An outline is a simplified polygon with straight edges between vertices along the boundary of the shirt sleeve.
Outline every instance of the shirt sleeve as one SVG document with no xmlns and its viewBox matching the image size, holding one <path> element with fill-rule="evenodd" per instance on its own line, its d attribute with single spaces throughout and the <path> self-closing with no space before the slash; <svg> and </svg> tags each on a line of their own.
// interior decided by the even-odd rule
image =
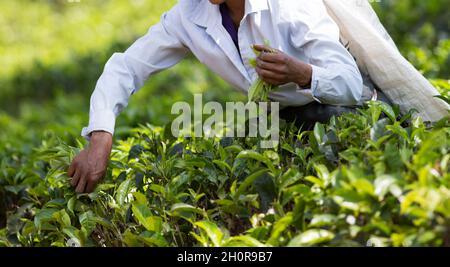
<svg viewBox="0 0 450 267">
<path fill-rule="evenodd" d="M 115 53 L 108 61 L 105 66 L 102 74 L 98 80 L 95 88 L 90 99 L 89 125 L 82 129 L 81 135 L 89 140 L 90 132 L 102 130 L 113 134 L 114 132 L 116 118 L 123 109 L 128 103 L 130 96 L 143 86 L 146 80 L 153 74 L 165 69 L 169 68 L 177 63 L 186 56 L 189 50 L 181 41 L 177 34 L 177 30 L 182 27 L 177 5 L 161 17 L 161 21 L 157 24 L 149 29 L 146 35 L 140 38 L 123 53 Z"/>
<path fill-rule="evenodd" d="M 304 4 L 296 8 L 291 19 L 291 41 L 296 48 L 302 50 L 312 67 L 312 76 L 311 89 L 314 99 L 320 103 L 336 105 L 356 105 L 360 100 L 362 95 L 363 83 L 360 72 L 354 59 L 345 47 L 339 42 L 339 28 L 328 14 L 325 7 L 321 1 L 300 1 Z"/>
</svg>

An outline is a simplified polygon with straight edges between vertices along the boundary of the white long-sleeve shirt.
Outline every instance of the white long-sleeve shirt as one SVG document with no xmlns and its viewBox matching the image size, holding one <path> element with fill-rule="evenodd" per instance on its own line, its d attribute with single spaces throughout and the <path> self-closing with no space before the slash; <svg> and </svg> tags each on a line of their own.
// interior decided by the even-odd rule
<svg viewBox="0 0 450 267">
<path fill-rule="evenodd" d="M 361 75 L 353 58 L 339 41 L 339 29 L 327 13 L 322 0 L 246 0 L 245 13 L 238 31 L 239 52 L 229 34 L 223 26 L 219 6 L 211 4 L 208 0 L 180 0 L 173 8 L 162 16 L 159 23 L 150 28 L 147 34 L 139 39 L 123 53 L 115 53 L 108 61 L 91 97 L 89 126 L 82 129 L 82 136 L 87 137 L 91 132 L 101 130 L 114 133 L 115 119 L 127 104 L 130 96 L 143 86 L 145 81 L 154 74 L 175 65 L 190 52 L 200 61 L 236 88 L 245 94 L 258 75 L 248 61 L 256 56 L 250 46 L 254 44 L 263 44 L 265 40 L 269 40 L 271 46 L 312 66 L 312 79 L 311 88 L 301 88 L 293 82 L 282 86 L 270 94 L 270 100 L 280 102 L 280 106 L 298 106 L 307 104 L 315 100 L 325 104 L 346 105 L 355 105 L 361 98 L 363 85 Z"/>
</svg>

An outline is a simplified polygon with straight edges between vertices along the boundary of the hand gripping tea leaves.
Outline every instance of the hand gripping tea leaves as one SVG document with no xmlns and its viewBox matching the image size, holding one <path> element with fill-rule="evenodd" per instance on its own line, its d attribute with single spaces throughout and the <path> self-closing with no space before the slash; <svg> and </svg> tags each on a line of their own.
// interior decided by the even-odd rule
<svg viewBox="0 0 450 267">
<path fill-rule="evenodd" d="M 257 79 L 252 85 L 249 89 L 248 94 L 248 100 L 249 102 L 254 101 L 267 102 L 269 93 L 277 88 L 277 86 L 272 85 L 265 82 L 259 77 Z M 256 68 L 256 58 L 254 58 L 249 61 L 249 63 L 252 67 Z M 258 58 L 261 53 L 262 52 L 258 51 L 252 46 L 252 48 L 256 56 L 257 56 Z M 276 49 L 271 49 L 267 51 L 264 52 L 267 53 L 276 53 Z M 269 47 L 269 43 L 267 39 L 264 44 L 268 47 Z"/>
</svg>

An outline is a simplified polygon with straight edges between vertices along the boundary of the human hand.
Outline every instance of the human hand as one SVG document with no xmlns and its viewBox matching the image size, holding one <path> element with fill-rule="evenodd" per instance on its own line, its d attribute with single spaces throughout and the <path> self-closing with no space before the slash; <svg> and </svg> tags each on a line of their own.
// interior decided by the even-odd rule
<svg viewBox="0 0 450 267">
<path fill-rule="evenodd" d="M 262 80 L 270 84 L 277 86 L 292 82 L 297 84 L 302 88 L 310 87 L 312 76 L 312 69 L 311 65 L 305 63 L 278 50 L 262 45 L 253 45 L 254 49 L 261 52 L 256 61 L 256 71 Z"/>
<path fill-rule="evenodd" d="M 68 170 L 68 176 L 72 178 L 70 183 L 74 187 L 77 193 L 88 193 L 92 192 L 103 177 L 105 175 L 112 147 L 112 134 L 105 132 L 93 132 L 91 135 L 90 143 L 88 147 L 80 152 L 73 160 Z"/>
</svg>

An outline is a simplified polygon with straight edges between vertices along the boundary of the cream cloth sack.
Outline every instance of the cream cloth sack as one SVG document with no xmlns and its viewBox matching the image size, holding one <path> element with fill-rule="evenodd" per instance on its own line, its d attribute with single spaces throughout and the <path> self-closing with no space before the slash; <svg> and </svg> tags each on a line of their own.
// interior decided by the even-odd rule
<svg viewBox="0 0 450 267">
<path fill-rule="evenodd" d="M 350 52 L 355 58 L 359 68 L 364 73 L 370 76 L 372 80 L 387 97 L 394 103 L 400 105 L 400 111 L 405 114 L 412 109 L 416 109 L 419 113 L 414 116 L 420 116 L 426 121 L 436 121 L 448 115 L 449 105 L 435 96 L 440 94 L 421 73 L 416 70 L 400 53 L 392 39 L 379 20 L 376 14 L 367 0 L 323 0 L 327 9 L 329 14 L 337 24 L 340 29 L 341 41 L 348 46 Z"/>
</svg>

